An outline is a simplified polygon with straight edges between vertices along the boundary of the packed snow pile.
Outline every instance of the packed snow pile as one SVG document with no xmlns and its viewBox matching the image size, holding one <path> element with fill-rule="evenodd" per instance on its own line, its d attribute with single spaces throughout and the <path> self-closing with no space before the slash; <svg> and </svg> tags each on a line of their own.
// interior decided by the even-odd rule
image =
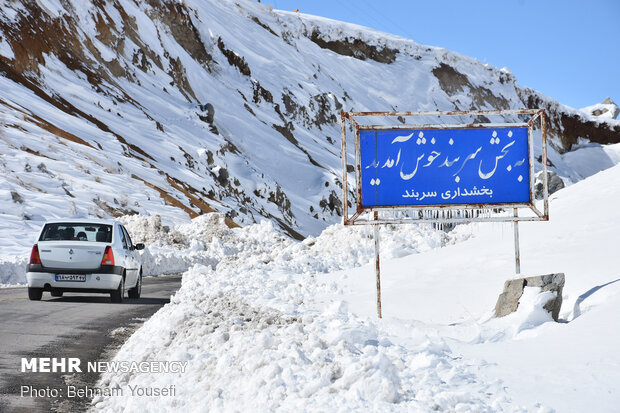
<svg viewBox="0 0 620 413">
<path fill-rule="evenodd" d="M 415 332 L 415 345 L 406 347 L 391 341 L 374 321 L 351 314 L 345 301 L 336 301 L 319 310 L 314 296 L 343 292 L 337 283 L 326 283 L 321 274 L 327 271 L 356 267 L 372 259 L 370 230 L 366 229 L 332 228 L 316 239 L 300 243 L 281 238 L 269 222 L 236 231 L 238 240 L 222 244 L 222 250 L 229 253 L 214 267 L 197 264 L 184 274 L 182 287 L 168 304 L 131 337 L 116 356 L 115 360 L 169 360 L 188 361 L 188 370 L 182 374 L 135 375 L 130 373 L 122 375 L 104 374 L 100 386 L 121 387 L 129 391 L 129 386 L 154 387 L 175 384 L 179 390 L 178 397 L 157 399 L 115 398 L 96 398 L 93 402 L 96 409 L 114 409 L 120 406 L 130 410 L 174 410 L 179 408 L 191 411 L 203 409 L 228 411 L 261 410 L 325 409 L 422 411 L 445 410 L 487 411 L 499 409 L 509 402 L 499 383 L 482 383 L 476 377 L 476 366 L 454 358 L 444 342 Z M 399 227 L 383 233 L 390 251 L 426 250 L 445 244 L 448 236 L 430 228 Z"/>
<path fill-rule="evenodd" d="M 130 215 L 121 217 L 121 221 L 130 234 L 134 243 L 141 242 L 149 246 L 173 246 L 180 249 L 188 247 L 188 240 L 181 235 L 178 231 L 162 224 L 162 220 L 160 215 L 154 215 L 150 216 L 142 215 Z"/>
<path fill-rule="evenodd" d="M 310 268 L 323 272 L 366 264 L 373 257 L 374 247 L 371 229 L 362 227 L 346 228 L 339 225 L 329 226 L 319 237 L 308 237 L 302 242 L 296 241 L 278 232 L 271 221 L 265 221 L 242 228 L 229 228 L 222 213 L 208 213 L 194 219 L 190 222 L 171 226 L 162 225 L 161 216 L 129 215 L 120 218 L 130 234 L 134 243 L 146 243 L 146 249 L 140 252 L 143 268 L 143 275 L 148 276 L 182 273 L 195 264 L 215 266 L 235 265 L 240 260 L 258 259 L 268 262 L 284 262 L 301 270 Z M 458 227 L 455 231 L 447 232 L 427 226 L 409 227 L 398 226 L 385 229 L 382 250 L 385 257 L 397 257 L 425 251 L 462 241 L 472 235 L 470 229 Z M 29 249 L 25 245 L 22 256 L 8 256 L 0 259 L 0 285 L 24 284 Z M 33 246 L 38 231 L 31 234 L 32 240 L 27 245 Z"/>
<path fill-rule="evenodd" d="M 299 308 L 312 293 L 326 287 L 298 275 L 273 274 L 269 271 L 249 268 L 241 272 L 226 271 L 219 275 L 208 267 L 196 266 L 184 275 L 183 287 L 168 305 L 131 337 L 116 356 L 116 360 L 132 360 L 140 352 L 140 360 L 176 360 L 189 362 L 184 374 L 136 375 L 104 375 L 101 386 L 120 387 L 128 390 L 128 386 L 153 387 L 175 384 L 179 392 L 176 398 L 100 398 L 93 401 L 95 409 L 113 409 L 121 406 L 128 411 L 149 410 L 170 411 L 177 410 L 196 411 L 201 410 L 234 411 L 307 410 L 382 411 L 386 410 L 409 411 L 455 410 L 482 411 L 500 407 L 507 400 L 498 384 L 488 385 L 477 381 L 475 370 L 465 362 L 453 358 L 445 344 L 420 334 L 412 349 L 393 343 L 377 330 L 377 324 L 350 314 L 343 302 L 333 304 L 324 311 L 298 311 L 289 305 Z M 487 393 L 490 389 L 501 396 L 489 400 Z M 273 305 L 261 304 L 252 299 L 260 297 Z"/>
<path fill-rule="evenodd" d="M 118 361 L 187 361 L 185 373 L 153 374 L 140 373 L 104 374 L 98 386 L 124 388 L 124 397 L 97 397 L 92 410 L 167 411 L 204 409 L 221 411 L 258 410 L 490 411 L 615 411 L 620 400 L 617 390 L 620 336 L 614 329 L 620 309 L 619 263 L 614 241 L 620 231 L 620 223 L 610 219 L 609 207 L 620 202 L 620 165 L 557 192 L 551 198 L 551 222 L 521 224 L 521 256 L 523 273 L 531 275 L 562 271 L 567 275 L 559 324 L 542 307 L 552 293 L 526 287 L 518 311 L 503 318 L 493 318 L 493 307 L 505 280 L 514 274 L 512 227 L 500 224 L 480 225 L 472 238 L 473 225 L 464 225 L 447 234 L 422 225 L 384 229 L 381 235 L 387 241 L 382 266 L 383 320 L 376 320 L 374 266 L 366 263 L 373 257 L 370 230 L 332 227 L 317 238 L 298 243 L 281 237 L 269 222 L 229 231 L 227 235 L 203 239 L 207 250 L 221 251 L 213 263 L 196 263 L 183 275 L 183 285 L 176 295 L 132 336 L 114 358 Z M 161 388 L 172 385 L 177 389 L 175 396 L 131 398 L 130 386 Z"/>
<path fill-rule="evenodd" d="M 301 243 L 280 234 L 269 220 L 242 228 L 228 229 L 222 214 L 212 213 L 196 218 L 190 222 L 165 229 L 160 226 L 160 217 L 131 216 L 122 218 L 136 242 L 151 241 L 142 253 L 145 276 L 184 272 L 195 264 L 209 265 L 215 268 L 235 267 L 242 261 L 272 263 L 278 268 L 283 265 L 298 271 L 310 270 L 324 272 L 367 264 L 374 255 L 374 243 L 371 230 L 367 227 L 345 227 L 338 225 L 328 227 L 319 237 L 309 237 Z M 418 227 L 397 226 L 383 229 L 382 253 L 387 257 L 397 257 L 426 251 L 462 241 L 472 235 L 471 229 L 461 227 L 448 233 L 427 225 Z"/>
<path fill-rule="evenodd" d="M 0 287 L 15 286 L 26 283 L 26 269 L 29 257 L 23 256 L 16 256 L 12 257 L 0 258 Z"/>
</svg>

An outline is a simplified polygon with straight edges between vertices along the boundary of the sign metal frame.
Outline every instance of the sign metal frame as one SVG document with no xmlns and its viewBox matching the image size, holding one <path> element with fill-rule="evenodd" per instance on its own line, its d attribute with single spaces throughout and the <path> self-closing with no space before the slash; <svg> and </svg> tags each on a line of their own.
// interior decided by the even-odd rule
<svg viewBox="0 0 620 413">
<path fill-rule="evenodd" d="M 546 116 L 544 109 L 523 109 L 519 110 L 488 110 L 437 112 L 341 112 L 342 175 L 343 201 L 343 225 L 368 225 L 430 222 L 435 223 L 494 222 L 547 221 L 549 217 L 548 194 Z M 530 197 L 530 203 L 486 203 L 470 204 L 391 206 L 362 206 L 360 138 L 360 131 L 386 130 L 465 129 L 483 128 L 488 129 L 509 128 L 528 127 Z M 355 118 L 366 117 L 402 117 L 425 116 L 441 117 L 458 116 L 488 116 L 491 115 L 530 115 L 530 121 L 522 123 L 496 123 L 389 125 L 362 125 Z M 385 211 L 412 211 L 487 210 L 496 208 L 513 209 L 527 209 L 533 211 L 533 216 L 490 216 L 451 217 L 444 213 L 432 218 L 404 218 L 400 219 L 380 218 L 370 221 L 364 214 Z M 534 155 L 533 134 L 535 121 L 539 121 L 542 135 L 543 207 L 542 212 L 535 206 L 534 191 Z M 352 125 L 355 139 L 354 164 L 355 180 L 355 212 L 350 216 L 348 203 L 349 183 L 347 168 L 347 146 L 346 137 L 347 121 Z"/>
</svg>

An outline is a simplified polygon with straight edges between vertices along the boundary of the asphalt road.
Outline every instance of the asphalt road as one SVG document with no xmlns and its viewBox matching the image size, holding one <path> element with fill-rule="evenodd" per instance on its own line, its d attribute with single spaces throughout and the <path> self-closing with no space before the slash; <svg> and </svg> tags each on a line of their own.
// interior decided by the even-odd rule
<svg viewBox="0 0 620 413">
<path fill-rule="evenodd" d="M 0 289 L 0 412 L 12 412 L 83 411 L 89 407 L 90 400 L 86 398 L 67 397 L 66 391 L 56 397 L 50 397 L 46 388 L 65 390 L 68 384 L 93 387 L 99 378 L 97 373 L 45 373 L 21 372 L 21 359 L 37 357 L 79 358 L 83 367 L 89 362 L 109 360 L 130 334 L 162 306 L 169 302 L 169 298 L 181 285 L 181 276 L 145 278 L 140 299 L 134 300 L 125 299 L 123 303 L 115 304 L 110 302 L 109 294 L 93 294 L 65 293 L 64 297 L 54 298 L 45 292 L 41 301 L 28 301 L 26 288 L 14 288 Z M 30 386 L 40 394 L 45 393 L 44 397 L 34 397 L 32 391 L 22 396 L 22 386 Z"/>
</svg>

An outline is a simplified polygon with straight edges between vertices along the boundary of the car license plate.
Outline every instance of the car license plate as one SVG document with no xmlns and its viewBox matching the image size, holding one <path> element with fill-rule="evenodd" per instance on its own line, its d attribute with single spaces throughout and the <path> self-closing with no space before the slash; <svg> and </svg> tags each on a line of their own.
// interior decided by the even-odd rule
<svg viewBox="0 0 620 413">
<path fill-rule="evenodd" d="M 86 280 L 86 275 L 65 274 L 56 274 L 55 279 L 57 281 L 81 282 L 85 282 Z"/>
</svg>

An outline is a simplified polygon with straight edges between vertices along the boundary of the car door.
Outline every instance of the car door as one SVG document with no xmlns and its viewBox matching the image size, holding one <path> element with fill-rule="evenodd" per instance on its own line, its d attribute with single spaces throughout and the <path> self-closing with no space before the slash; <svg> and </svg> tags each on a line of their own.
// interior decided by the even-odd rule
<svg viewBox="0 0 620 413">
<path fill-rule="evenodd" d="M 133 264 L 131 258 L 129 246 L 125 233 L 121 224 L 117 224 L 116 228 L 118 232 L 121 243 L 121 248 L 119 252 L 122 256 L 122 264 L 125 269 L 125 287 L 130 288 L 135 282 L 134 277 Z"/>
<path fill-rule="evenodd" d="M 127 265 L 126 269 L 128 278 L 126 281 L 126 285 L 129 287 L 133 287 L 135 284 L 139 275 L 139 257 L 137 256 L 137 252 L 126 229 L 121 225 L 124 240 L 123 242 L 123 246 L 125 250 L 127 259 Z"/>
</svg>

